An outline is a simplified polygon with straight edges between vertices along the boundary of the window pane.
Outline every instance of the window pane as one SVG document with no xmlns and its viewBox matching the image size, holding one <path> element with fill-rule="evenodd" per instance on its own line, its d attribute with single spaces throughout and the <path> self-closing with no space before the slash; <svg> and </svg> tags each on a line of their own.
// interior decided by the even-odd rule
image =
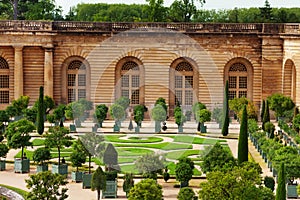
<svg viewBox="0 0 300 200">
<path fill-rule="evenodd" d="M 192 105 L 193 103 L 193 91 L 185 91 L 185 105 Z"/>
<path fill-rule="evenodd" d="M 229 91 L 229 100 L 231 100 L 235 98 L 236 96 L 236 91 Z"/>
<path fill-rule="evenodd" d="M 0 103 L 3 104 L 8 104 L 9 102 L 9 91 L 0 91 Z"/>
<path fill-rule="evenodd" d="M 237 82 L 237 77 L 235 76 L 229 76 L 229 88 L 237 88 L 237 84 L 236 86 Z"/>
<path fill-rule="evenodd" d="M 185 76 L 185 88 L 193 88 L 193 76 Z"/>
<path fill-rule="evenodd" d="M 86 86 L 86 75 L 84 74 L 79 74 L 78 77 L 78 86 Z"/>
<path fill-rule="evenodd" d="M 175 104 L 176 106 L 179 102 L 180 105 L 182 105 L 182 91 L 178 90 L 176 90 L 175 93 Z"/>
<path fill-rule="evenodd" d="M 75 101 L 76 101 L 76 90 L 74 89 L 68 89 L 68 103 Z"/>
<path fill-rule="evenodd" d="M 9 88 L 9 75 L 0 75 L 0 88 Z"/>
<path fill-rule="evenodd" d="M 239 91 L 239 98 L 243 97 L 247 97 L 247 91 Z"/>
<path fill-rule="evenodd" d="M 139 76 L 137 75 L 132 75 L 132 87 L 139 87 Z"/>
<path fill-rule="evenodd" d="M 86 99 L 86 90 L 84 89 L 78 89 L 78 99 Z"/>
<path fill-rule="evenodd" d="M 182 83 L 182 76 L 175 76 L 175 88 L 182 88 L 183 84 Z"/>
<path fill-rule="evenodd" d="M 122 89 L 121 94 L 122 97 L 126 97 L 129 98 L 129 90 Z"/>
<path fill-rule="evenodd" d="M 123 75 L 121 79 L 121 87 L 129 87 L 129 75 Z"/>
<path fill-rule="evenodd" d="M 247 77 L 239 77 L 239 88 L 245 88 L 246 90 L 247 86 Z"/>
<path fill-rule="evenodd" d="M 68 74 L 68 86 L 75 86 L 76 74 Z"/>
<path fill-rule="evenodd" d="M 139 90 L 135 90 L 132 92 L 131 99 L 131 104 L 139 104 Z"/>
</svg>

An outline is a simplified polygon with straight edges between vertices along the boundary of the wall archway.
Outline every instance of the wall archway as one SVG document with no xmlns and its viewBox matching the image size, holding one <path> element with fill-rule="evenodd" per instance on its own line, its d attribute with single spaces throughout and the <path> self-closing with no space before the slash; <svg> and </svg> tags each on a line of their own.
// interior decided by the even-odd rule
<svg viewBox="0 0 300 200">
<path fill-rule="evenodd" d="M 0 104 L 9 104 L 10 98 L 10 83 L 10 78 L 9 73 L 10 75 L 9 66 L 9 65 L 7 61 L 2 57 L 0 57 Z"/>
<path fill-rule="evenodd" d="M 296 68 L 294 63 L 291 59 L 287 59 L 284 64 L 283 73 L 283 78 L 282 83 L 283 88 L 282 90 L 284 95 L 287 96 L 291 97 L 291 98 L 294 102 L 296 99 Z"/>
</svg>

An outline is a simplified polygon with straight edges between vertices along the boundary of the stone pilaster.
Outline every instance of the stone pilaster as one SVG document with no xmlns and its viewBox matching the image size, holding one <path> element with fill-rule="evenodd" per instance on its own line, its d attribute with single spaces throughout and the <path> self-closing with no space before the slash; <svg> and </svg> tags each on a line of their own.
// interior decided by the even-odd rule
<svg viewBox="0 0 300 200">
<path fill-rule="evenodd" d="M 21 96 L 23 95 L 23 46 L 14 46 L 14 64 L 15 62 L 14 71 L 14 98 L 17 99 Z"/>
<path fill-rule="evenodd" d="M 52 97 L 53 97 L 53 48 L 45 47 L 45 51 L 44 66 L 44 95 L 46 95 Z"/>
</svg>

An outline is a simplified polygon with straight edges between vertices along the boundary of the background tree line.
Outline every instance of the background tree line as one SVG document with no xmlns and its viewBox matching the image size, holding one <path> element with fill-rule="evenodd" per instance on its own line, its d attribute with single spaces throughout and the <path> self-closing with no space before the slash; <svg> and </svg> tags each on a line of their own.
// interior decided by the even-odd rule
<svg viewBox="0 0 300 200">
<path fill-rule="evenodd" d="M 147 4 L 115 4 L 99 3 L 95 4 L 81 3 L 71 8 L 67 14 L 63 16 L 61 7 L 56 6 L 55 0 L 2 0 L 0 3 L 0 19 L 40 20 L 55 20 L 78 21 L 120 22 L 196 22 L 219 23 L 295 23 L 300 22 L 300 8 L 272 8 L 267 0 L 262 7 L 224 9 L 214 10 L 216 9 L 207 10 L 202 7 L 198 9 L 195 4 L 195 0 L 176 0 L 168 7 L 164 7 L 164 0 L 147 0 Z M 203 0 L 197 0 L 202 5 L 206 2 Z"/>
</svg>

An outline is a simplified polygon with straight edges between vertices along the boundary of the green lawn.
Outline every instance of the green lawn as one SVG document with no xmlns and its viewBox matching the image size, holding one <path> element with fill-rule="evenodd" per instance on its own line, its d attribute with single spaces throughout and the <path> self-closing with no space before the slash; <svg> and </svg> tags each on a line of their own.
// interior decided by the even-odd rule
<svg viewBox="0 0 300 200">
<path fill-rule="evenodd" d="M 169 152 L 166 154 L 166 158 L 174 160 L 177 160 L 182 157 L 187 157 L 193 155 L 200 155 L 201 150 L 200 152 L 200 150 L 190 149 L 188 150 L 181 150 Z"/>
<path fill-rule="evenodd" d="M 192 145 L 190 144 L 183 144 L 167 142 L 162 142 L 164 143 L 147 144 L 131 143 L 115 143 L 114 146 L 117 147 L 141 147 L 152 148 L 165 150 L 169 150 L 186 149 L 192 149 Z"/>
<path fill-rule="evenodd" d="M 167 164 L 169 171 L 167 172 L 171 175 L 175 175 L 175 169 L 176 165 L 173 163 L 171 162 Z M 194 175 L 200 176 L 201 174 L 202 176 L 202 172 L 195 168 L 193 169 Z"/>
<path fill-rule="evenodd" d="M 45 139 L 42 139 L 38 138 L 36 140 L 35 138 L 32 142 L 34 147 L 35 146 L 43 146 L 45 143 Z"/>
<path fill-rule="evenodd" d="M 174 139 L 174 142 L 178 142 L 192 144 L 214 144 L 218 142 L 226 142 L 226 140 L 218 140 L 214 139 L 202 138 L 196 136 L 186 135 L 177 135 L 175 136 L 167 136 L 165 137 L 169 137 Z"/>
<path fill-rule="evenodd" d="M 111 135 L 105 136 L 105 141 L 108 142 L 125 143 L 147 143 L 162 142 L 163 140 L 162 138 L 154 137 L 131 137 L 127 139 L 121 139 L 121 137 L 127 136 L 123 134 L 121 135 Z"/>
<path fill-rule="evenodd" d="M 133 148 L 127 147 L 129 148 L 118 148 L 116 149 L 118 153 L 118 156 L 141 156 L 146 154 L 153 153 L 153 151 L 151 150 L 139 148 Z"/>
</svg>

